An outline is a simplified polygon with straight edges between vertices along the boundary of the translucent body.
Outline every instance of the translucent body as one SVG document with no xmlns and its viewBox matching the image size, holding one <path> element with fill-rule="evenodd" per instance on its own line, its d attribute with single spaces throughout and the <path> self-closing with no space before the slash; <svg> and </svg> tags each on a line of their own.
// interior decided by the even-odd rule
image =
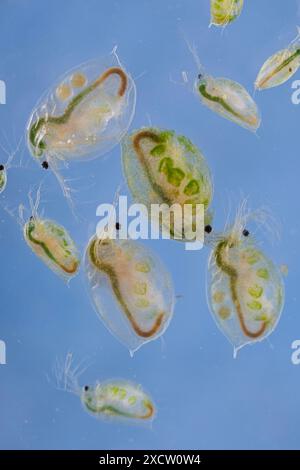
<svg viewBox="0 0 300 470">
<path fill-rule="evenodd" d="M 38 218 L 31 218 L 24 226 L 24 236 L 27 243 L 35 254 L 53 271 L 57 274 L 61 275 L 64 279 L 69 279 L 77 273 L 80 263 L 77 249 L 73 241 L 65 228 L 52 221 Z"/>
<path fill-rule="evenodd" d="M 211 0 L 211 24 L 218 26 L 225 26 L 235 20 L 241 13 L 244 4 L 244 0 Z"/>
<path fill-rule="evenodd" d="M 5 166 L 1 165 L 0 174 L 0 194 L 4 191 L 7 183 L 7 172 Z"/>
<path fill-rule="evenodd" d="M 221 330 L 237 350 L 247 344 L 262 340 L 268 336 L 275 328 L 279 320 L 282 311 L 284 299 L 284 287 L 280 271 L 252 241 L 242 235 L 233 231 L 220 238 L 211 254 L 209 262 L 208 297 L 213 317 Z"/>
<path fill-rule="evenodd" d="M 22 136 L 17 143 L 16 141 L 16 143 L 15 148 L 6 138 L 8 146 L 7 149 L 0 141 L 0 149 L 6 156 L 6 161 L 2 161 L 0 164 L 0 194 L 4 191 L 7 185 L 8 177 L 8 171 L 12 168 L 17 166 L 12 165 L 13 160 L 19 151 L 21 146 L 22 140 Z"/>
<path fill-rule="evenodd" d="M 206 106 L 223 117 L 232 121 L 243 127 L 252 131 L 255 131 L 259 128 L 261 121 L 258 109 L 256 104 L 244 87 L 238 83 L 228 79 L 222 78 L 214 78 L 209 76 L 201 75 L 195 86 L 196 91 L 202 102 Z"/>
<path fill-rule="evenodd" d="M 126 132 L 131 122 L 135 107 L 135 85 L 131 78 L 120 64 L 114 51 L 107 59 L 90 61 L 75 68 L 59 79 L 49 92 L 44 95 L 32 113 L 27 127 L 28 135 L 28 146 L 33 156 L 39 161 L 46 161 L 50 163 L 56 163 L 60 161 L 80 160 L 87 160 L 102 156 L 114 147 L 121 139 Z"/>
<path fill-rule="evenodd" d="M 261 69 L 256 79 L 255 84 L 256 89 L 262 90 L 278 86 L 284 83 L 296 73 L 300 65 L 300 45 L 299 40 L 297 42 L 292 44 L 287 48 L 276 53 L 266 60 Z"/>
<path fill-rule="evenodd" d="M 116 240 L 92 238 L 88 245 L 86 255 L 86 272 L 91 295 L 95 309 L 106 326 L 132 353 L 145 343 L 155 339 L 164 333 L 173 315 L 174 301 L 173 285 L 170 276 L 159 259 L 154 256 L 150 251 L 139 244 L 130 240 Z"/>
<path fill-rule="evenodd" d="M 140 386 L 127 381 L 117 380 L 113 380 L 103 383 L 98 383 L 92 387 L 84 387 L 81 393 L 81 399 L 84 407 L 88 412 L 97 417 L 101 417 L 114 419 L 137 420 L 151 420 L 154 418 L 155 408 L 151 398 L 144 392 Z"/>
<path fill-rule="evenodd" d="M 156 128 L 143 128 L 134 132 L 123 140 L 122 147 L 123 168 L 129 188 L 136 202 L 147 206 L 150 215 L 150 204 L 166 204 L 170 207 L 177 202 L 182 208 L 184 204 L 191 204 L 194 208 L 196 204 L 203 204 L 206 212 L 206 224 L 210 217 L 207 212 L 213 196 L 213 190 L 210 172 L 204 157 L 198 148 L 184 136 L 177 135 L 175 132 Z M 171 223 L 171 227 L 164 227 L 171 231 L 171 236 L 180 235 L 181 239 L 185 240 L 184 233 L 177 234 Z"/>
</svg>

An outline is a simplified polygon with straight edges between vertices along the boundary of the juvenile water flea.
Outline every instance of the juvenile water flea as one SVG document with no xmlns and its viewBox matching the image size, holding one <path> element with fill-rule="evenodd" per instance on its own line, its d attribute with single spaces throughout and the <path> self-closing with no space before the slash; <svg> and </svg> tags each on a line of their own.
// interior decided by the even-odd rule
<svg viewBox="0 0 300 470">
<path fill-rule="evenodd" d="M 79 384 L 79 376 L 85 371 L 72 365 L 73 358 L 71 353 L 68 353 L 64 363 L 57 363 L 54 371 L 56 377 L 58 388 L 72 393 L 80 398 L 83 408 L 92 416 L 106 420 L 121 420 L 135 423 L 151 421 L 154 419 L 156 410 L 153 401 L 149 395 L 142 389 L 141 385 L 122 379 L 112 379 L 101 382 L 97 382 L 93 385 L 86 385 L 82 387 Z"/>
</svg>

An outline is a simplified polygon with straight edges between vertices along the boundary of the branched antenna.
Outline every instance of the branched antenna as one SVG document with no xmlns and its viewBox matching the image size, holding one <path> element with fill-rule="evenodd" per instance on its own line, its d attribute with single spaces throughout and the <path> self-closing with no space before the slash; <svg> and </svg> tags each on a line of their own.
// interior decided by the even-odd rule
<svg viewBox="0 0 300 470">
<path fill-rule="evenodd" d="M 80 393 L 79 377 L 85 372 L 89 365 L 84 365 L 85 359 L 81 360 L 75 367 L 73 364 L 73 354 L 70 352 L 68 352 L 64 361 L 57 359 L 54 368 L 54 375 L 56 379 L 56 386 L 58 390 L 67 391 L 76 394 Z"/>
</svg>

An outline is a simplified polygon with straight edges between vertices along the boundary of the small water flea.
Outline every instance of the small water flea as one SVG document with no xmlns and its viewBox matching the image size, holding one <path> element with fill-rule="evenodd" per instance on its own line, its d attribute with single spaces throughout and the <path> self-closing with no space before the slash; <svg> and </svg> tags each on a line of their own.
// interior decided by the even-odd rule
<svg viewBox="0 0 300 470">
<path fill-rule="evenodd" d="M 150 397 L 144 392 L 140 386 L 127 381 L 111 380 L 104 383 L 97 383 L 93 386 L 85 387 L 81 396 L 81 400 L 84 407 L 89 413 L 95 416 L 112 419 L 138 420 L 153 420 L 155 412 L 154 405 Z"/>
<path fill-rule="evenodd" d="M 245 128 L 254 132 L 260 127 L 261 121 L 259 110 L 255 102 L 246 89 L 240 84 L 228 78 L 216 78 L 206 73 L 198 55 L 197 48 L 186 40 L 188 48 L 200 73 L 197 74 L 197 78 L 193 84 L 194 92 L 203 104 L 214 112 L 227 119 Z"/>
<path fill-rule="evenodd" d="M 73 241 L 65 228 L 50 220 L 35 217 L 31 217 L 28 222 L 24 224 L 24 237 L 27 243 L 35 254 L 53 271 L 66 279 L 70 279 L 77 274 L 80 262 L 77 249 Z"/>
<path fill-rule="evenodd" d="M 121 420 L 135 423 L 152 421 L 154 419 L 156 410 L 152 399 L 143 389 L 140 385 L 127 380 L 113 379 L 102 382 L 97 382 L 93 385 L 86 385 L 82 387 L 79 384 L 78 378 L 84 371 L 72 365 L 72 354 L 69 352 L 65 360 L 62 364 L 56 364 L 55 373 L 58 387 L 64 391 L 71 392 L 79 397 L 84 408 L 88 413 L 97 418 L 101 418 L 105 420 Z"/>
<path fill-rule="evenodd" d="M 259 72 L 255 82 L 255 89 L 262 90 L 278 86 L 284 83 L 292 77 L 297 71 L 300 65 L 300 36 L 299 32 L 300 30 L 298 27 L 298 34 L 295 40 L 291 42 L 288 47 L 275 53 L 269 58 L 265 62 Z"/>
<path fill-rule="evenodd" d="M 213 111 L 225 118 L 232 121 L 241 126 L 247 129 L 255 132 L 260 126 L 261 120 L 257 105 L 244 87 L 236 82 L 226 78 L 216 78 L 206 75 L 202 75 L 202 77 L 195 82 L 195 90 L 202 103 Z"/>
<path fill-rule="evenodd" d="M 210 0 L 211 10 L 211 24 L 218 26 L 225 26 L 233 21 L 240 16 L 243 8 L 244 0 Z"/>
</svg>

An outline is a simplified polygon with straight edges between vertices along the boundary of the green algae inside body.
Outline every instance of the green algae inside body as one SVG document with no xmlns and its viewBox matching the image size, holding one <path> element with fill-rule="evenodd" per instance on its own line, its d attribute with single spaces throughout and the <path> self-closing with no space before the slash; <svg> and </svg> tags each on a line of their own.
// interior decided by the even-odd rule
<svg viewBox="0 0 300 470">
<path fill-rule="evenodd" d="M 278 86 L 284 83 L 292 77 L 297 71 L 300 65 L 300 45 L 298 40 L 298 43 L 292 44 L 287 48 L 277 52 L 267 59 L 261 68 L 255 82 L 255 89 L 262 90 Z"/>
<path fill-rule="evenodd" d="M 155 407 L 151 398 L 144 392 L 140 386 L 127 381 L 115 380 L 111 380 L 104 383 L 97 383 L 94 387 L 88 386 L 83 389 L 81 397 L 82 403 L 88 412 L 94 416 L 112 419 L 134 420 L 138 421 L 143 420 L 153 420 L 155 413 Z"/>
<path fill-rule="evenodd" d="M 192 226 L 195 220 L 194 212 L 197 204 L 203 204 L 205 215 L 205 223 L 208 223 L 209 216 L 208 209 L 211 203 L 213 192 L 212 182 L 210 172 L 206 162 L 201 152 L 187 137 L 177 134 L 173 131 L 156 128 L 142 128 L 135 131 L 123 141 L 122 149 L 123 167 L 129 188 L 136 202 L 146 205 L 150 213 L 151 204 L 166 204 L 169 208 L 176 203 L 182 208 L 186 205 L 191 205 L 193 216 L 191 223 Z M 184 230 L 176 231 L 172 217 L 170 226 L 163 228 L 169 230 L 171 237 L 185 240 Z"/>
<path fill-rule="evenodd" d="M 202 103 L 213 111 L 225 118 L 247 129 L 256 132 L 260 125 L 261 120 L 258 108 L 255 102 L 245 88 L 237 82 L 224 78 L 216 78 L 209 76 L 203 76 L 196 82 L 195 87 L 197 93 Z"/>
<path fill-rule="evenodd" d="M 77 249 L 73 241 L 65 228 L 52 221 L 38 218 L 32 218 L 24 225 L 24 236 L 27 243 L 35 254 L 51 269 L 58 274 L 65 278 L 71 278 L 77 273 L 80 262 Z"/>
</svg>

